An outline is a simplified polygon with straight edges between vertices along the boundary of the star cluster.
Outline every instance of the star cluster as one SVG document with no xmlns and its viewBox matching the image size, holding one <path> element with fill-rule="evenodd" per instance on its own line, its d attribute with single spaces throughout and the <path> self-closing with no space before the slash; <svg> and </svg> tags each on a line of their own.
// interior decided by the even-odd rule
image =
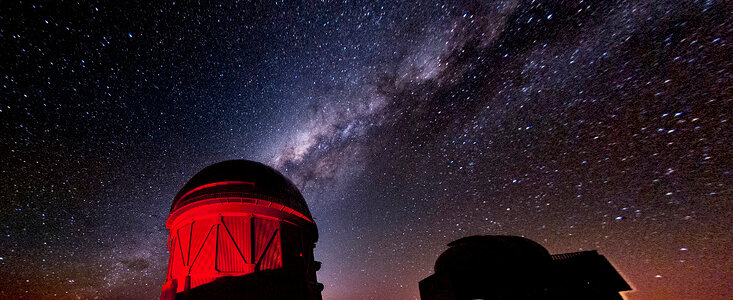
<svg viewBox="0 0 733 300">
<path fill-rule="evenodd" d="M 635 288 L 626 299 L 731 299 L 733 264 L 733 200 L 731 192 L 733 85 L 733 23 L 730 5 L 722 1 L 505 1 L 304 1 L 193 3 L 186 1 L 109 2 L 17 1 L 0 7 L 1 69 L 0 129 L 0 295 L 4 298 L 98 298 L 147 299 L 159 297 L 167 263 L 165 222 L 173 196 L 194 173 L 217 161 L 243 158 L 264 162 L 282 171 L 301 188 L 321 233 L 315 255 L 324 265 L 318 273 L 325 299 L 418 299 L 417 282 L 431 274 L 434 261 L 450 241 L 473 234 L 516 234 L 538 241 L 554 253 L 598 249 Z"/>
</svg>

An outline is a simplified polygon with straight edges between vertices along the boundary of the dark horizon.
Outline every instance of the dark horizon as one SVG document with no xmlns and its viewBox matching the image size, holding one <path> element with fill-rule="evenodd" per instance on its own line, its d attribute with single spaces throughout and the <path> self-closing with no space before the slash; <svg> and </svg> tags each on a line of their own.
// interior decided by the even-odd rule
<svg viewBox="0 0 733 300">
<path fill-rule="evenodd" d="M 226 2 L 208 5 L 178 1 L 129 3 L 52 1 L 45 3 L 22 0 L 0 7 L 2 52 L 0 118 L 0 298 L 98 298 L 141 299 L 158 298 L 166 275 L 166 219 L 176 194 L 197 171 L 222 160 L 245 159 L 263 162 L 289 177 L 301 191 L 320 232 L 314 258 L 323 263 L 318 275 L 325 299 L 418 299 L 418 282 L 433 273 L 433 263 L 449 242 L 470 235 L 516 235 L 536 241 L 555 254 L 598 249 L 635 289 L 624 296 L 629 300 L 684 299 L 732 299 L 733 205 L 731 190 L 733 79 L 731 5 L 712 1 L 474 1 L 397 3 L 390 1 Z"/>
</svg>

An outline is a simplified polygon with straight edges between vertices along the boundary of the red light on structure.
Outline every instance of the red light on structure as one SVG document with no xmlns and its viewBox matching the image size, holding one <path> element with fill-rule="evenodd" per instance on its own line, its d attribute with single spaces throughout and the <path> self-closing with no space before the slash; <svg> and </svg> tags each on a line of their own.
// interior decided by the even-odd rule
<svg viewBox="0 0 733 300">
<path fill-rule="evenodd" d="M 322 284 L 317 283 L 315 273 L 320 263 L 313 261 L 313 249 L 317 240 L 317 229 L 304 200 L 295 186 L 275 170 L 256 162 L 238 160 L 219 163 L 206 168 L 194 176 L 175 197 L 166 226 L 171 231 L 168 242 L 169 266 L 160 299 L 175 299 L 178 293 L 190 298 L 208 298 L 220 296 L 237 296 L 258 298 L 321 299 Z M 311 254 L 305 262 L 302 258 L 306 251 Z"/>
</svg>

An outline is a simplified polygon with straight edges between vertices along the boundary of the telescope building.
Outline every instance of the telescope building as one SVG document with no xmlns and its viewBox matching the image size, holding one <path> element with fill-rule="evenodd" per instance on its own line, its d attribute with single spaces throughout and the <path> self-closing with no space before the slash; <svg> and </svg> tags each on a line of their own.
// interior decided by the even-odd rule
<svg viewBox="0 0 733 300">
<path fill-rule="evenodd" d="M 191 178 L 175 197 L 166 224 L 170 232 L 168 242 L 169 261 L 166 280 L 161 293 L 161 300 L 190 299 L 320 299 L 323 285 L 316 281 L 316 272 L 320 267 L 320 262 L 314 261 L 313 252 L 318 236 L 317 228 L 301 193 L 290 181 L 277 171 L 260 163 L 244 160 L 232 160 L 218 163 L 205 168 Z"/>
</svg>

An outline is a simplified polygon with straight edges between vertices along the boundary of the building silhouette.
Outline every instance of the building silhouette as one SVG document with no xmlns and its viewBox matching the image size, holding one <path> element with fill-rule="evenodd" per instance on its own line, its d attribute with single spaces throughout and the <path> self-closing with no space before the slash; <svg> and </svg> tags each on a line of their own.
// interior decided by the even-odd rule
<svg viewBox="0 0 733 300">
<path fill-rule="evenodd" d="M 620 292 L 632 289 L 603 255 L 590 251 L 552 255 L 538 243 L 525 238 L 514 236 L 471 236 L 449 243 L 449 248 L 438 257 L 434 267 L 435 273 L 419 282 L 421 300 L 496 299 L 543 299 L 584 300 L 588 299 L 607 300 L 621 300 Z"/>
<path fill-rule="evenodd" d="M 316 272 L 320 267 L 320 262 L 314 261 L 313 252 L 318 236 L 317 228 L 301 193 L 290 181 L 277 171 L 260 163 L 244 160 L 233 160 L 218 163 L 205 168 L 190 179 L 175 197 L 166 224 L 170 232 L 168 242 L 169 262 L 166 279 L 161 291 L 161 300 L 190 299 L 321 299 L 322 284 L 316 282 Z"/>
</svg>

